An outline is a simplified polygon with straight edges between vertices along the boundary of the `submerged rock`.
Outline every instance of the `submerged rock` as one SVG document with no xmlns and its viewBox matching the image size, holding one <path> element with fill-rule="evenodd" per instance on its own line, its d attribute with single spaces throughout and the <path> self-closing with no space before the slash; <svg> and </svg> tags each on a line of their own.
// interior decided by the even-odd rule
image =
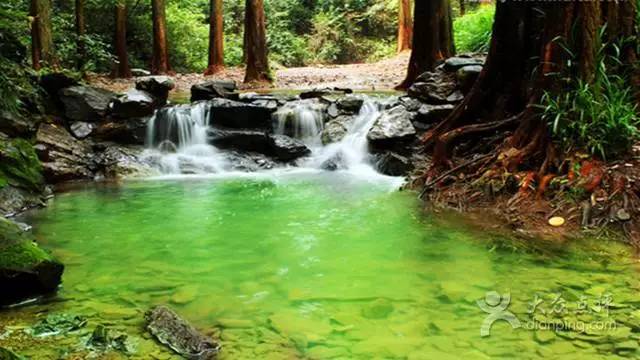
<svg viewBox="0 0 640 360">
<path fill-rule="evenodd" d="M 50 255 L 36 245 L 33 238 L 29 233 L 25 232 L 16 224 L 0 216 L 0 290 L 0 305 L 10 305 L 38 296 L 54 292 L 60 284 L 64 266 Z"/>
<path fill-rule="evenodd" d="M 196 329 L 170 309 L 163 306 L 159 306 L 150 310 L 145 316 L 146 322 L 146 329 L 161 343 L 167 346 L 180 355 L 188 359 L 201 360 L 205 360 L 214 359 L 220 350 L 220 345 L 213 340 L 199 333 Z"/>
<path fill-rule="evenodd" d="M 99 323 L 94 330 L 87 344 L 89 347 L 103 351 L 110 350 L 115 350 L 127 354 L 131 352 L 128 342 L 128 336 L 123 333 L 114 332 L 109 328 Z"/>
<path fill-rule="evenodd" d="M 204 100 L 210 100 L 216 98 L 223 98 L 233 100 L 239 100 L 239 93 L 236 92 L 237 86 L 235 81 L 215 80 L 199 84 L 193 85 L 191 89 L 191 100 L 192 102 Z"/>
<path fill-rule="evenodd" d="M 73 86 L 61 90 L 59 94 L 60 99 L 63 104 L 66 117 L 71 120 L 89 122 L 96 122 L 102 120 L 108 113 L 110 103 L 116 99 L 116 94 L 107 90 L 85 86 Z"/>
<path fill-rule="evenodd" d="M 81 329 L 87 325 L 87 319 L 82 316 L 66 314 L 50 314 L 33 327 L 32 331 L 35 336 L 47 336 L 63 334 Z"/>
</svg>

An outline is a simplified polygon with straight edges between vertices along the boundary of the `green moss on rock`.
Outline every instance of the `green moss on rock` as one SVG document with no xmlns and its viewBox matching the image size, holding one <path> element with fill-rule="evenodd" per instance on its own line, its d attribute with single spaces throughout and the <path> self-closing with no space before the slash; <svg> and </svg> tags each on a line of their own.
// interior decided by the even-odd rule
<svg viewBox="0 0 640 360">
<path fill-rule="evenodd" d="M 28 140 L 18 138 L 10 140 L 0 140 L 0 188 L 10 185 L 32 191 L 41 191 L 44 185 L 43 168 L 32 145 Z"/>
<path fill-rule="evenodd" d="M 48 253 L 36 245 L 29 233 L 22 231 L 18 225 L 0 216 L 0 289 L 0 305 L 6 305 L 18 302 L 23 300 L 55 291 L 60 283 L 64 267 Z"/>
</svg>

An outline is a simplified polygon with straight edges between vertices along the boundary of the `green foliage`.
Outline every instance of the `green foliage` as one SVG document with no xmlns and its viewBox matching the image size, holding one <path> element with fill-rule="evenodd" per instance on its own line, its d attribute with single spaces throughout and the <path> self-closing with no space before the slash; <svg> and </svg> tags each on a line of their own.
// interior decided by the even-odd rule
<svg viewBox="0 0 640 360">
<path fill-rule="evenodd" d="M 33 191 L 41 191 L 44 185 L 44 180 L 42 172 L 42 167 L 33 147 L 27 140 L 17 139 L 0 141 L 0 187 L 8 185 L 11 185 Z"/>
<path fill-rule="evenodd" d="M 454 20 L 454 35 L 456 47 L 459 52 L 487 52 L 489 48 L 490 43 L 495 12 L 495 5 L 482 5 L 475 10 L 464 15 Z"/>
<path fill-rule="evenodd" d="M 206 16 L 202 9 L 195 6 L 184 7 L 178 2 L 174 1 L 167 4 L 167 22 L 169 45 L 171 60 L 173 68 L 178 72 L 201 71 L 207 67 L 208 63 L 208 57 L 209 29 Z"/>
<path fill-rule="evenodd" d="M 631 146 L 640 136 L 640 117 L 625 75 L 622 65 L 619 61 L 619 47 L 614 44 L 601 44 L 598 39 L 599 49 L 596 58 L 596 71 L 591 82 L 576 76 L 567 76 L 564 80 L 567 86 L 561 94 L 546 92 L 542 100 L 543 118 L 548 122 L 554 139 L 565 149 L 577 148 L 586 150 L 605 159 L 620 156 L 629 150 Z M 575 73 L 575 64 L 580 60 L 574 57 L 569 63 L 568 71 Z M 605 28 L 599 33 L 599 40 L 604 36 Z M 566 51 L 573 55 L 571 51 L 565 46 Z"/>
</svg>

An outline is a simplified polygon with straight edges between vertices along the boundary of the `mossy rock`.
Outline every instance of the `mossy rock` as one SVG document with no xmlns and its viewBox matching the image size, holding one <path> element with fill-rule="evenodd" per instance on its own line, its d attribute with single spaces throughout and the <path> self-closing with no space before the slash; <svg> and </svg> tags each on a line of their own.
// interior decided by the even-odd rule
<svg viewBox="0 0 640 360">
<path fill-rule="evenodd" d="M 43 168 L 32 145 L 28 140 L 18 138 L 10 140 L 0 140 L 0 188 L 10 185 L 30 191 L 39 192 L 43 190 L 44 185 Z"/>
<path fill-rule="evenodd" d="M 0 217 L 0 290 L 0 306 L 16 303 L 31 298 L 53 292 L 57 289 L 61 281 L 64 266 L 49 254 L 35 244 L 30 234 L 25 232 L 12 222 Z"/>
</svg>

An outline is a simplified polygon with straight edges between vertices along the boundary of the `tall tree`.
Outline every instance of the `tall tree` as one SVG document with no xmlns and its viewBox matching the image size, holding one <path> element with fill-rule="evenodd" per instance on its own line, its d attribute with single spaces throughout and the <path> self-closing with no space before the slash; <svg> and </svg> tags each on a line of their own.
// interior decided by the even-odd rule
<svg viewBox="0 0 640 360">
<path fill-rule="evenodd" d="M 525 162 L 541 164 L 538 172 L 544 176 L 557 162 L 545 123 L 536 106 L 545 92 L 558 93 L 563 91 L 564 77 L 569 76 L 588 82 L 593 78 L 596 65 L 596 54 L 599 49 L 598 31 L 603 24 L 607 24 L 605 41 L 614 42 L 635 37 L 636 1 L 612 2 L 585 2 L 577 0 L 561 2 L 540 1 L 522 2 L 498 2 L 496 12 L 490 49 L 484 68 L 471 91 L 451 115 L 427 134 L 424 139 L 425 144 L 435 145 L 434 154 L 434 168 L 451 166 L 450 156 L 454 146 L 463 139 L 478 138 L 484 134 L 494 133 L 500 129 L 514 129 L 514 133 L 498 148 L 496 163 L 512 171 Z M 630 70 L 637 61 L 635 44 L 626 44 L 616 53 L 620 61 Z"/>
<path fill-rule="evenodd" d="M 208 69 L 205 71 L 205 75 L 211 75 L 221 71 L 224 69 L 224 48 L 223 25 L 223 5 L 222 0 L 210 0 L 210 27 L 209 50 Z"/>
<path fill-rule="evenodd" d="M 246 0 L 245 5 L 245 39 L 246 67 L 245 82 L 272 82 L 267 54 L 266 31 L 265 18 L 263 0 Z"/>
<path fill-rule="evenodd" d="M 411 49 L 413 27 L 413 23 L 411 11 L 411 0 L 399 0 L 399 12 L 398 35 L 398 47 L 397 51 L 400 52 Z"/>
<path fill-rule="evenodd" d="M 466 11 L 466 7 L 465 0 L 459 0 L 460 15 L 462 16 L 465 15 Z"/>
<path fill-rule="evenodd" d="M 85 11 L 85 0 L 75 0 L 75 25 L 77 40 L 76 39 L 77 55 L 77 67 L 80 71 L 82 69 L 85 63 L 86 59 L 86 53 L 85 36 L 86 32 Z"/>
<path fill-rule="evenodd" d="M 414 12 L 413 46 L 406 78 L 397 88 L 404 89 L 412 85 L 416 78 L 421 74 L 427 71 L 433 70 L 440 61 L 449 57 L 455 54 L 453 38 L 453 31 L 451 11 L 449 0 L 431 0 L 427 1 L 415 1 Z"/>
<path fill-rule="evenodd" d="M 114 40 L 117 59 L 117 62 L 113 68 L 112 77 L 117 78 L 129 78 L 132 74 L 129 66 L 127 48 L 127 16 L 128 12 L 127 7 L 126 0 L 117 0 L 115 7 L 115 22 L 116 26 Z"/>
<path fill-rule="evenodd" d="M 169 58 L 166 19 L 165 6 L 166 8 L 165 0 L 152 0 L 153 39 L 153 48 L 151 72 L 154 74 L 165 74 L 171 71 Z"/>
<path fill-rule="evenodd" d="M 32 43 L 32 62 L 34 69 L 38 70 L 45 66 L 56 66 L 56 61 L 52 39 L 51 14 L 51 0 L 31 0 L 30 11 Z"/>
</svg>

